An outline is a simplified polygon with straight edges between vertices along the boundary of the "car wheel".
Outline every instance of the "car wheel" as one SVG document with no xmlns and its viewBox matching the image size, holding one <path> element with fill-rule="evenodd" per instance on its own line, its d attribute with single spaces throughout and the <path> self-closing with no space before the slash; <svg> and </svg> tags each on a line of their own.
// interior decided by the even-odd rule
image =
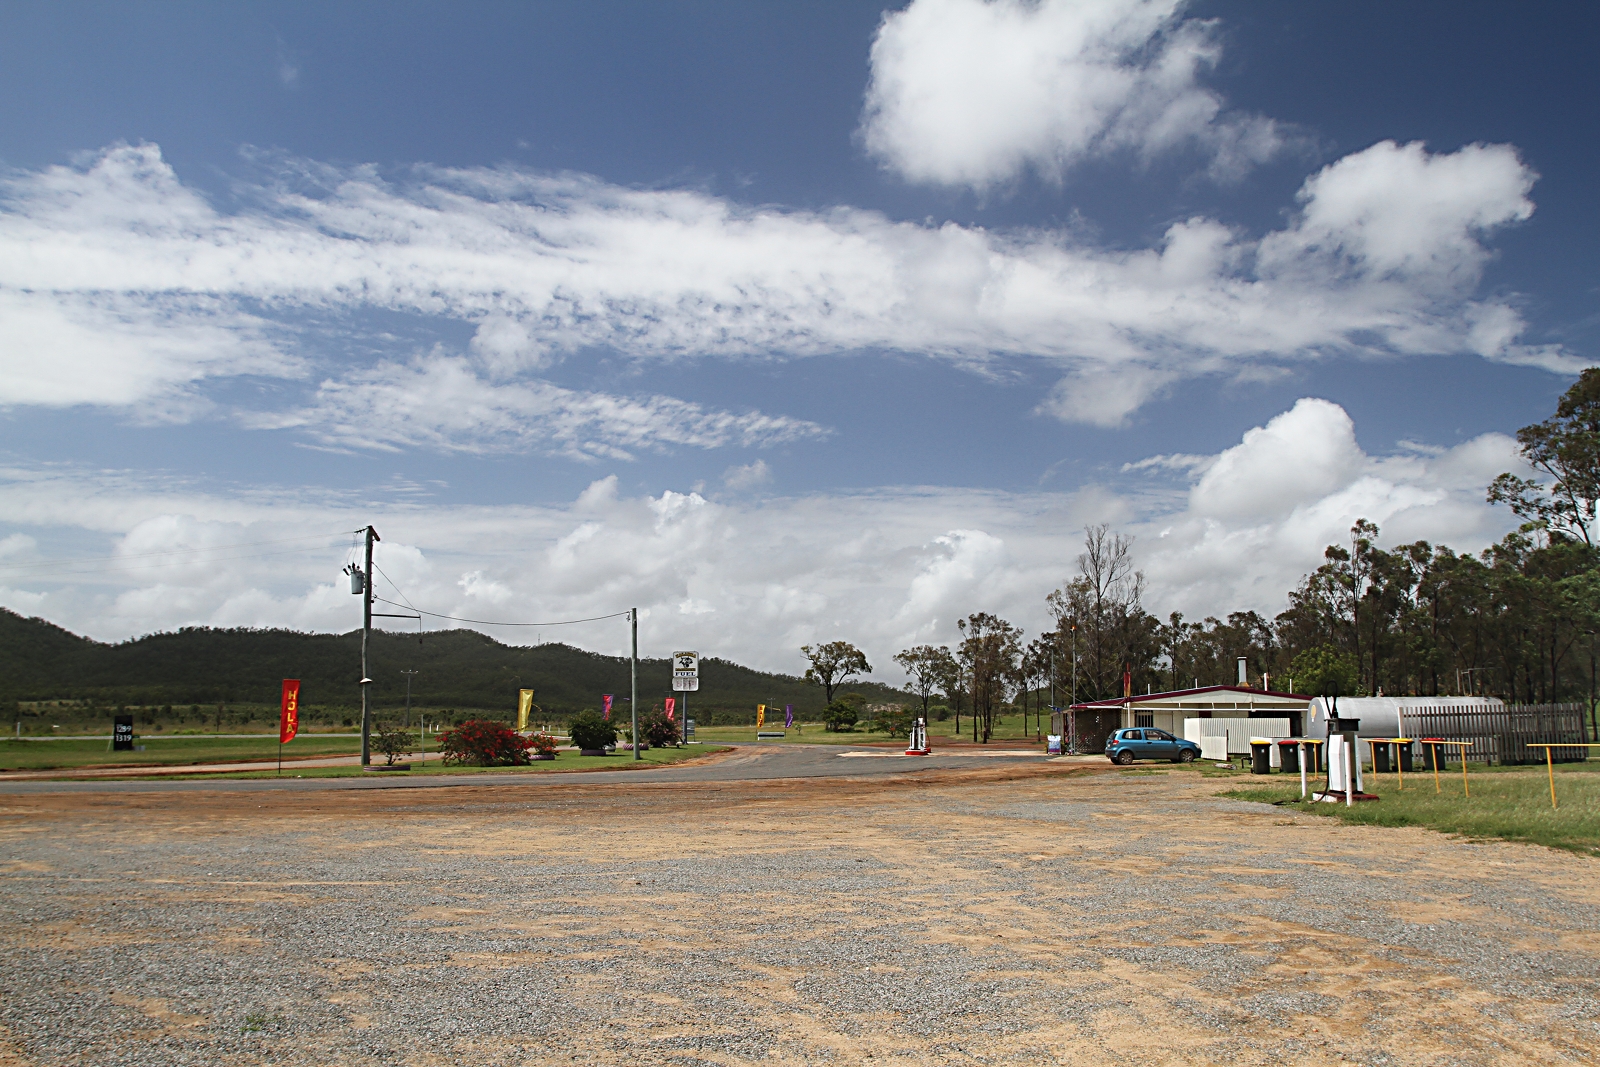
<svg viewBox="0 0 1600 1067">
<path fill-rule="evenodd" d="M 1132 751 L 1124 750 L 1117 753 L 1115 757 L 1115 763 L 1122 765 L 1131 765 L 1134 761 L 1134 756 Z"/>
<path fill-rule="evenodd" d="M 1184 763 L 1189 763 L 1194 761 L 1195 757 L 1193 750 L 1187 749 L 1183 749 L 1177 758 L 1177 762 Z"/>
</svg>

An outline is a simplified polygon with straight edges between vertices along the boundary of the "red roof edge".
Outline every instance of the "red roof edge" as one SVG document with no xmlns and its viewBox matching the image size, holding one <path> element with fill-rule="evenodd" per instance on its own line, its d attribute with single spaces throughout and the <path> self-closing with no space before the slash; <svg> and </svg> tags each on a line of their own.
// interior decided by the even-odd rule
<svg viewBox="0 0 1600 1067">
<path fill-rule="evenodd" d="M 1160 693 L 1138 694 L 1127 697 L 1111 698 L 1071 705 L 1072 709 L 1111 708 L 1168 698 L 1222 691 L 1227 691 L 1305 701 L 1309 703 L 1314 697 L 1297 694 L 1255 689 L 1236 685 L 1217 685 L 1190 689 L 1170 691 Z"/>
</svg>

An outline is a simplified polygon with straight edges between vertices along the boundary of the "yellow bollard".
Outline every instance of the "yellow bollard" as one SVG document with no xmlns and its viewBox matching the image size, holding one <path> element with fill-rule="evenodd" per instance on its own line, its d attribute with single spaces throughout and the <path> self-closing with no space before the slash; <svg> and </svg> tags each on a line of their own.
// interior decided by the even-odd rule
<svg viewBox="0 0 1600 1067">
<path fill-rule="evenodd" d="M 1553 777 L 1553 746 L 1545 745 L 1547 757 L 1547 770 L 1549 777 L 1550 790 L 1553 809 L 1557 808 L 1557 801 Z"/>
</svg>

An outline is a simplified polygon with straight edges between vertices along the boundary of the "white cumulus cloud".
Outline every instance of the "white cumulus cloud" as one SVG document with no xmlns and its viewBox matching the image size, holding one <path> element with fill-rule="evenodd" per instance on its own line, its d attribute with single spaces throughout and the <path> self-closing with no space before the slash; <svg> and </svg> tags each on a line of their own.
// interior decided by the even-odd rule
<svg viewBox="0 0 1600 1067">
<path fill-rule="evenodd" d="M 908 180 L 985 189 L 1010 182 L 1030 170 L 1053 182 L 1085 157 L 1126 150 L 1144 159 L 1185 148 L 1203 153 L 1216 176 L 1231 177 L 1279 152 L 1289 137 L 1272 119 L 1227 111 L 1221 97 L 1200 82 L 1221 55 L 1213 22 L 1180 18 L 1180 0 L 915 0 L 903 10 L 885 15 L 871 50 L 871 73 L 861 131 L 870 152 Z"/>
<path fill-rule="evenodd" d="M 1240 443 L 1210 458 L 1182 457 L 1193 479 L 1183 508 L 1148 518 L 1138 529 L 1138 553 L 1161 606 L 1194 615 L 1219 614 L 1247 606 L 1271 615 L 1283 609 L 1285 592 L 1319 564 L 1325 545 L 1347 543 L 1354 521 L 1364 518 L 1380 525 L 1384 547 L 1424 539 L 1462 551 L 1479 551 L 1516 524 L 1509 511 L 1485 503 L 1485 487 L 1500 471 L 1525 471 L 1514 438 L 1498 433 L 1484 434 L 1450 448 L 1406 447 L 1389 456 L 1368 455 L 1357 442 L 1353 422 L 1340 405 L 1309 397 L 1244 435 Z"/>
<path fill-rule="evenodd" d="M 214 494 L 151 476 L 56 467 L 0 469 L 0 561 L 0 604 L 107 640 L 185 625 L 278 626 L 344 633 L 359 624 L 359 606 L 339 569 L 360 552 L 350 531 L 371 522 L 379 529 L 377 595 L 451 616 L 507 622 L 586 618 L 637 605 L 646 655 L 688 647 L 764 668 L 799 672 L 801 644 L 843 637 L 863 647 L 883 678 L 898 679 L 889 657 L 912 644 L 957 642 L 956 620 L 974 611 L 992 611 L 1036 634 L 1048 625 L 1044 596 L 1073 575 L 1084 526 L 1103 521 L 1135 536 L 1135 556 L 1148 577 L 1148 608 L 1201 616 L 1251 608 L 1271 616 L 1284 608 L 1286 594 L 1361 517 L 1380 524 L 1384 546 L 1424 539 L 1476 552 L 1516 525 L 1513 516 L 1484 502 L 1484 486 L 1500 470 L 1518 470 L 1514 440 L 1490 433 L 1448 448 L 1404 446 L 1385 456 L 1362 450 L 1346 412 L 1330 402 L 1306 398 L 1214 456 L 1165 457 L 1130 471 L 1128 485 L 1061 493 L 901 487 L 865 492 L 715 501 L 689 491 L 623 496 L 615 476 L 600 478 L 568 504 L 435 506 L 410 502 L 382 505 L 272 486 Z M 627 650 L 626 626 L 595 623 L 543 630 L 479 627 L 505 641 L 563 640 L 610 654 Z M 1176 476 L 1176 490 L 1149 483 Z"/>
</svg>

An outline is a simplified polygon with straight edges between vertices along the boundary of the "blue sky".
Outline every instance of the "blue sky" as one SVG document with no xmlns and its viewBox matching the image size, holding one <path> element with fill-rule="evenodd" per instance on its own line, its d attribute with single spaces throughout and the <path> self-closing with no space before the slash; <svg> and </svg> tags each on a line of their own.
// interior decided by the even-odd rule
<svg viewBox="0 0 1600 1067">
<path fill-rule="evenodd" d="M 336 585 L 350 530 L 371 520 L 385 537 L 379 561 L 416 604 L 473 619 L 567 618 L 639 604 L 648 642 L 796 670 L 801 642 L 846 636 L 882 661 L 908 643 L 953 641 L 958 616 L 995 610 L 1037 632 L 1047 593 L 1070 575 L 1083 526 L 1106 521 L 1134 535 L 1155 611 L 1280 610 L 1286 589 L 1357 516 L 1377 519 L 1388 537 L 1479 549 L 1510 526 L 1481 500 L 1484 483 L 1516 462 L 1509 433 L 1545 416 L 1597 342 L 1595 15 L 1585 5 L 1036 3 L 920 0 L 910 4 L 8 5 L 0 14 L 0 243 L 0 497 L 0 603 L 106 639 L 192 624 L 349 628 L 356 603 Z M 540 635 L 615 652 L 621 632 L 553 629 Z"/>
</svg>

